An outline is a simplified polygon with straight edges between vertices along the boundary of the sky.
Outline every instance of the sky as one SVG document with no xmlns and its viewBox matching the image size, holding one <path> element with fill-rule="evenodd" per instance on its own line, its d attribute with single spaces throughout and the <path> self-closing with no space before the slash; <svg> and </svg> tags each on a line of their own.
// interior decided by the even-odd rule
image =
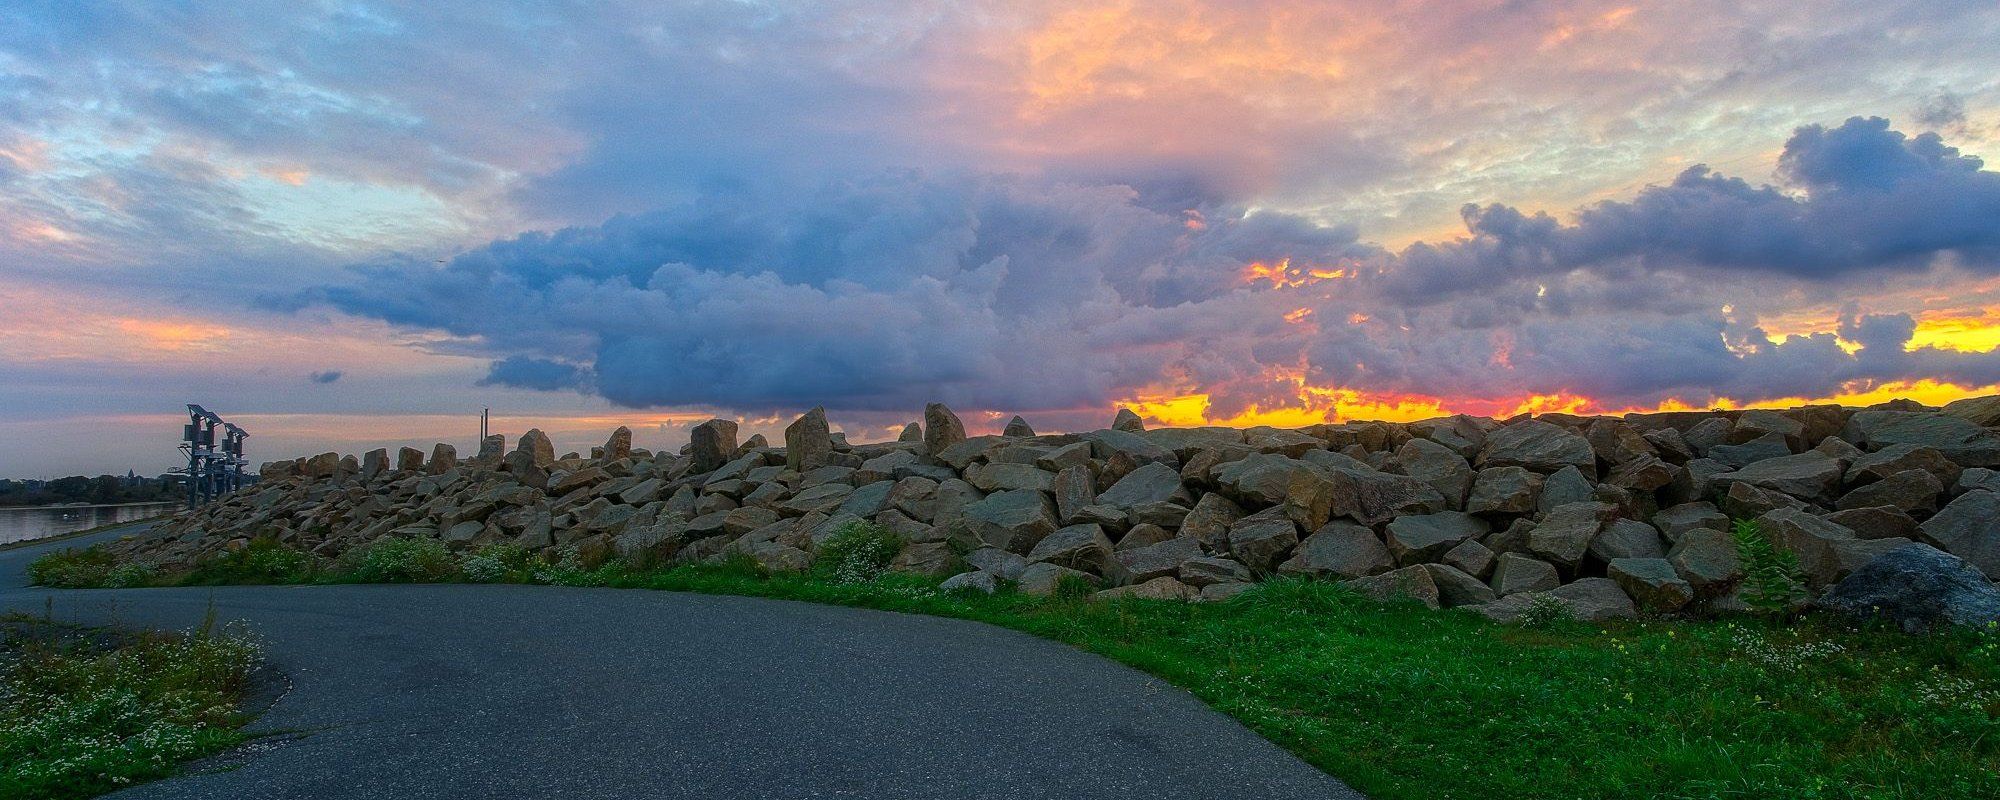
<svg viewBox="0 0 2000 800">
<path fill-rule="evenodd" d="M 690 425 L 721 415 L 771 435 L 815 404 L 855 441 L 888 438 L 929 401 L 947 402 L 976 430 L 996 430 L 1017 412 L 1044 431 L 1101 427 L 1123 405 L 1159 424 L 1276 424 L 1558 410 L 1592 412 L 1962 397 L 2000 391 L 2000 166 L 2000 7 L 1990 2 L 1398 2 L 745 2 L 10 2 L 0 10 L 0 476 L 171 468 L 185 403 L 199 403 L 248 430 L 252 461 L 445 440 L 472 449 L 482 407 L 510 437 L 534 425 L 579 452 L 628 424 L 641 447 L 677 448 Z"/>
</svg>

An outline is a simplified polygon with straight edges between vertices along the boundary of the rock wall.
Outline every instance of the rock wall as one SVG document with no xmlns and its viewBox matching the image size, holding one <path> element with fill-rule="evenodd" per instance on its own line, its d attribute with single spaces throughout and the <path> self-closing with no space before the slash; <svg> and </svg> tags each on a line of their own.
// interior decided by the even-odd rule
<svg viewBox="0 0 2000 800">
<path fill-rule="evenodd" d="M 384 536 L 429 537 L 461 550 L 502 542 L 594 564 L 615 556 L 650 563 L 712 561 L 743 553 L 771 570 L 805 570 L 826 538 L 852 520 L 869 519 L 906 539 L 894 568 L 949 578 L 950 585 L 989 589 L 1005 580 L 1028 592 L 1049 592 L 1065 576 L 1077 576 L 1115 594 L 1194 599 L 1223 599 L 1272 574 L 1338 579 L 1374 596 L 1410 595 L 1432 606 L 1473 606 L 1499 620 L 1518 616 L 1536 596 L 1551 596 L 1585 619 L 1653 612 L 1701 613 L 1735 608 L 1741 573 L 1728 531 L 1730 518 L 1756 519 L 1777 543 L 1798 555 L 1812 589 L 1824 589 L 1902 544 L 1922 542 L 1967 562 L 1991 580 L 2000 567 L 2000 399 L 1987 396 L 1932 409 L 1902 400 L 1865 409 L 1824 406 L 1733 412 L 1678 412 L 1595 417 L 1549 414 L 1505 421 L 1458 415 L 1413 423 L 1352 422 L 1295 429 L 1214 427 L 1147 430 L 1127 411 L 1105 430 L 1038 436 L 1017 416 L 1001 436 L 968 437 L 950 409 L 934 404 L 893 443 L 849 444 L 815 408 L 787 429 L 784 448 L 738 439 L 736 424 L 720 419 L 698 426 L 680 454 L 634 449 L 624 428 L 591 454 L 556 457 L 547 437 L 531 429 L 510 452 L 489 436 L 478 457 L 461 461 L 449 445 L 342 457 L 334 452 L 264 466 L 261 484 L 117 545 L 128 554 L 174 570 L 262 536 L 331 557 Z"/>
</svg>

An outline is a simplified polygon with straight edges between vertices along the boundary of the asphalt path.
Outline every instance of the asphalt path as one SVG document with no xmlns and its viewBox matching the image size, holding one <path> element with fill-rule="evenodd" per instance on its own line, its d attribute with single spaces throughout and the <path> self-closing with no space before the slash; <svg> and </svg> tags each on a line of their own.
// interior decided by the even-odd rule
<svg viewBox="0 0 2000 800">
<path fill-rule="evenodd" d="M 191 628 L 212 607 L 220 620 L 242 620 L 266 642 L 277 689 L 251 730 L 270 736 L 184 775 L 118 792 L 117 798 L 1042 798 L 1356 798 L 1360 795 L 1165 682 L 1063 645 L 980 623 L 774 600 L 652 591 L 492 585 L 395 585 L 54 591 L 26 586 L 25 566 L 45 550 L 82 546 L 134 531 L 129 528 L 51 544 L 0 550 L 0 609 L 52 614 L 60 621 L 160 628 Z"/>
</svg>

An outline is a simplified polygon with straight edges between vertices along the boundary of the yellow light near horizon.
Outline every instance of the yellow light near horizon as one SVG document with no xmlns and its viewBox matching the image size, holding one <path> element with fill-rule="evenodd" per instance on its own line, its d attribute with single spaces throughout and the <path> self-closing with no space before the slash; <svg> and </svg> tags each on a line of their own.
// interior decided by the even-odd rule
<svg viewBox="0 0 2000 800">
<path fill-rule="evenodd" d="M 2000 322 L 1980 317 L 1941 317 L 1919 320 L 1906 349 L 1929 347 L 1946 350 L 1983 353 L 2000 347 Z"/>
</svg>

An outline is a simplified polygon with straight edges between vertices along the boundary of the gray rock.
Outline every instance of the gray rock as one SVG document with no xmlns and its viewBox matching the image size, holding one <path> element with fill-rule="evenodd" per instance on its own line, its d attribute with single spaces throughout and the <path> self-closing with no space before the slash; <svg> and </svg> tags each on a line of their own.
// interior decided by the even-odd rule
<svg viewBox="0 0 2000 800">
<path fill-rule="evenodd" d="M 1793 509 L 1777 509 L 1760 516 L 1756 521 L 1760 528 L 1777 546 L 1787 549 L 1796 555 L 1808 585 L 1815 588 L 1830 586 L 1877 555 L 1906 542 L 1898 539 L 1862 540 L 1853 531 L 1806 512 Z"/>
<path fill-rule="evenodd" d="M 1278 455 L 1258 453 L 1222 466 L 1215 471 L 1215 479 L 1221 491 L 1231 499 L 1247 508 L 1264 508 L 1283 503 L 1291 486 L 1293 474 L 1320 469 L 1306 462 Z"/>
<path fill-rule="evenodd" d="M 967 480 L 976 487 L 988 492 L 1024 489 L 1052 491 L 1056 481 L 1056 475 L 1031 465 L 1015 463 L 989 463 L 981 465 L 975 465 L 967 470 Z"/>
<path fill-rule="evenodd" d="M 1706 453 L 1706 457 L 1722 463 L 1734 469 L 1739 469 L 1754 463 L 1791 455 L 1790 446 L 1782 435 L 1773 433 L 1747 442 L 1717 445 L 1709 448 Z"/>
<path fill-rule="evenodd" d="M 2000 434 L 1958 416 L 1936 413 L 1887 410 L 1863 410 L 1850 417 L 1841 437 L 1870 450 L 1877 450 L 1896 444 L 1910 444 L 1933 448 L 1960 466 L 1992 467 L 2000 464 Z"/>
<path fill-rule="evenodd" d="M 1198 598 L 1198 590 L 1171 576 L 1163 576 L 1143 582 L 1100 591 L 1095 594 L 1096 598 L 1102 600 L 1127 599 L 1137 599 L 1163 601 L 1188 601 Z"/>
<path fill-rule="evenodd" d="M 1493 572 L 1489 585 L 1498 596 L 1505 596 L 1525 592 L 1540 592 L 1553 589 L 1560 585 L 1560 578 L 1555 567 L 1541 560 L 1517 553 L 1502 553 L 1495 560 Z"/>
<path fill-rule="evenodd" d="M 1757 461 L 1735 471 L 1713 476 L 1714 485 L 1726 488 L 1739 482 L 1759 488 L 1779 492 L 1811 502 L 1830 503 L 1836 495 L 1845 468 L 1839 460 L 1815 451 Z"/>
<path fill-rule="evenodd" d="M 948 593 L 958 592 L 967 593 L 994 594 L 998 588 L 998 578 L 992 573 L 981 570 L 958 573 L 940 583 L 939 590 Z"/>
<path fill-rule="evenodd" d="M 1680 504 L 1663 509 L 1652 518 L 1653 524 L 1670 543 L 1677 543 L 1687 532 L 1698 529 L 1705 529 L 1724 532 L 1729 530 L 1730 519 L 1711 503 L 1701 501 Z"/>
<path fill-rule="evenodd" d="M 1449 551 L 1463 543 L 1476 539 L 1490 531 L 1490 526 L 1482 519 L 1460 512 L 1440 512 L 1442 513 L 1398 517 L 1388 524 L 1385 536 L 1387 548 L 1400 566 L 1437 562 Z"/>
<path fill-rule="evenodd" d="M 623 459 L 630 458 L 632 454 L 632 433 L 630 429 L 624 426 L 619 426 L 612 433 L 603 447 L 601 458 L 605 461 L 617 461 Z"/>
<path fill-rule="evenodd" d="M 1596 456 L 1587 439 L 1574 431 L 1535 419 L 1525 419 L 1504 426 L 1488 433 L 1476 463 L 1482 468 L 1496 466 L 1520 466 L 1537 472 L 1551 473 L 1572 465 L 1585 474 L 1595 474 Z"/>
<path fill-rule="evenodd" d="M 1179 462 L 1174 452 L 1154 443 L 1142 435 L 1129 431 L 1113 429 L 1093 431 L 1081 434 L 1082 438 L 1092 444 L 1094 458 L 1109 459 L 1121 452 L 1138 464 L 1158 462 L 1177 467 Z"/>
<path fill-rule="evenodd" d="M 1631 597 L 1611 579 L 1594 577 L 1581 579 L 1549 591 L 1548 595 L 1562 601 L 1569 609 L 1572 617 L 1581 621 L 1592 622 L 1636 616 L 1637 610 Z"/>
<path fill-rule="evenodd" d="M 965 557 L 966 562 L 975 569 L 995 575 L 1004 580 L 1016 581 L 1029 564 L 1025 557 L 996 548 L 984 547 L 969 552 Z"/>
<path fill-rule="evenodd" d="M 799 492 L 792 497 L 775 505 L 777 511 L 788 516 L 802 516 L 816 512 L 830 513 L 839 508 L 854 491 L 852 485 L 841 483 L 829 483 L 812 487 Z"/>
<path fill-rule="evenodd" d="M 1389 571 L 1395 566 L 1392 555 L 1379 537 L 1370 528 L 1345 520 L 1333 520 L 1300 542 L 1291 558 L 1279 565 L 1278 572 L 1289 575 L 1329 576 L 1344 579 L 1360 578 Z"/>
<path fill-rule="evenodd" d="M 1447 607 L 1472 606 L 1493 602 L 1496 598 L 1495 591 L 1477 578 L 1451 566 L 1442 564 L 1428 563 L 1421 565 L 1429 574 L 1438 591 L 1440 605 Z"/>
<path fill-rule="evenodd" d="M 1465 507 L 1468 513 L 1487 515 L 1522 515 L 1536 513 L 1545 478 L 1518 465 L 1482 468 L 1478 473 Z M 1572 469 L 1565 469 L 1565 473 L 1581 479 L 1581 475 Z M 1587 482 L 1586 489 L 1578 499 L 1588 499 Z"/>
<path fill-rule="evenodd" d="M 2000 575 L 2000 494 L 1982 490 L 1974 490 L 1961 495 L 1920 526 L 1921 540 L 1970 563 L 1991 578 Z"/>
<path fill-rule="evenodd" d="M 1143 420 L 1128 408 L 1120 408 L 1117 412 L 1111 427 L 1115 430 L 1137 433 L 1144 431 Z"/>
<path fill-rule="evenodd" d="M 1673 484 L 1681 472 L 1681 468 L 1668 463 L 1655 455 L 1649 453 L 1640 455 L 1618 465 L 1606 478 L 1605 482 L 1639 493 L 1651 492 Z"/>
<path fill-rule="evenodd" d="M 1136 524 L 1116 539 L 1115 550 L 1125 550 L 1151 546 L 1177 537 L 1175 532 L 1155 524 Z M 1200 542 L 1195 542 L 1198 547 Z"/>
<path fill-rule="evenodd" d="M 823 408 L 815 407 L 788 426 L 785 431 L 786 465 L 787 469 L 804 472 L 832 464 L 833 442 L 831 432 Z"/>
<path fill-rule="evenodd" d="M 1127 474 L 1108 489 L 1098 494 L 1096 503 L 1126 509 L 1130 509 L 1141 504 L 1161 502 L 1178 502 L 1192 506 L 1194 502 L 1187 490 L 1182 486 L 1180 474 L 1177 470 L 1163 463 L 1156 462 L 1143 465 Z"/>
<path fill-rule="evenodd" d="M 1056 474 L 1051 486 L 1059 517 L 1066 524 L 1075 520 L 1082 509 L 1097 504 L 1096 480 L 1087 466 L 1078 465 L 1065 468 Z"/>
<path fill-rule="evenodd" d="M 1050 596 L 1055 594 L 1064 581 L 1078 581 L 1090 586 L 1095 586 L 1098 582 L 1097 578 L 1086 573 L 1058 565 L 1044 562 L 1028 565 L 1017 578 L 1017 588 L 1020 593 L 1032 596 Z"/>
<path fill-rule="evenodd" d="M 1231 555 L 1259 574 L 1269 573 L 1276 565 L 1299 541 L 1297 526 L 1292 520 L 1282 514 L 1280 509 L 1268 509 L 1237 520 L 1230 528 L 1228 535 L 1228 547 Z"/>
<path fill-rule="evenodd" d="M 889 565 L 889 570 L 903 573 L 936 577 L 952 574 L 961 568 L 961 561 L 947 542 L 912 542 L 905 545 Z"/>
<path fill-rule="evenodd" d="M 1014 415 L 1004 427 L 1002 435 L 1009 437 L 1032 437 L 1036 435 L 1031 426 L 1019 415 Z"/>
<path fill-rule="evenodd" d="M 1121 583 L 1143 582 L 1157 577 L 1177 575 L 1182 561 L 1203 556 L 1201 545 L 1192 538 L 1172 538 L 1152 544 L 1126 549 L 1115 549 L 1106 575 Z"/>
<path fill-rule="evenodd" d="M 1529 535 L 1527 545 L 1529 553 L 1574 573 L 1587 551 L 1591 541 L 1616 512 L 1614 506 L 1593 502 L 1568 503 L 1553 509 L 1540 521 Z"/>
<path fill-rule="evenodd" d="M 524 433 L 518 442 L 516 451 L 528 453 L 532 457 L 534 465 L 545 469 L 556 461 L 553 446 L 548 436 L 537 428 L 533 428 Z"/>
<path fill-rule="evenodd" d="M 1228 527 L 1247 513 L 1241 507 L 1218 492 L 1208 492 L 1201 497 L 1183 520 L 1179 533 L 1183 536 L 1196 539 L 1209 551 L 1222 551 L 1226 546 Z"/>
<path fill-rule="evenodd" d="M 903 443 L 921 443 L 925 440 L 923 426 L 917 422 L 910 422 L 905 425 L 899 434 L 897 441 Z"/>
<path fill-rule="evenodd" d="M 1580 502 L 1586 502 L 1592 500 L 1593 484 L 1575 467 L 1566 467 L 1549 475 L 1542 483 L 1535 510 L 1545 514 L 1558 506 Z"/>
<path fill-rule="evenodd" d="M 1398 449 L 1397 458 L 1402 473 L 1432 486 L 1444 497 L 1450 506 L 1457 507 L 1465 503 L 1467 494 L 1473 484 L 1474 472 L 1465 458 L 1450 448 L 1427 439 L 1413 438 Z"/>
<path fill-rule="evenodd" d="M 891 508 L 889 497 L 896 484 L 890 481 L 883 480 L 854 488 L 839 505 L 836 513 L 850 514 L 860 517 L 872 517 Z"/>
<path fill-rule="evenodd" d="M 1921 534 L 1918 522 L 1906 512 L 1891 506 L 1875 506 L 1846 509 L 1823 515 L 1828 521 L 1853 530 L 1859 538 L 1868 539 L 1901 538 L 1916 540 Z"/>
<path fill-rule="evenodd" d="M 1922 632 L 1945 624 L 1984 626 L 2000 623 L 2000 591 L 1977 569 L 1961 559 L 1921 543 L 1911 543 L 1879 555 L 1838 583 L 1816 602 L 1817 607 L 1858 617 L 1882 616 L 1892 620 L 1908 632 Z"/>
<path fill-rule="evenodd" d="M 1978 397 L 1966 398 L 1948 403 L 1941 408 L 1941 413 L 1961 418 L 1979 426 L 1989 428 L 2000 427 L 2000 395 L 1990 395 Z"/>
<path fill-rule="evenodd" d="M 1937 449 L 1911 444 L 1895 444 L 1872 453 L 1866 453 L 1852 459 L 1844 477 L 1845 482 L 1851 486 L 1859 486 L 1879 481 L 1893 474 L 1911 469 L 1920 469 L 1933 473 L 1946 487 L 1955 484 L 1965 469 L 1952 461 Z"/>
<path fill-rule="evenodd" d="M 1249 568 L 1241 563 L 1230 559 L 1214 557 L 1195 557 L 1184 560 L 1180 565 L 1179 576 L 1181 580 L 1191 585 L 1201 587 L 1230 583 L 1244 583 L 1252 581 L 1252 574 Z"/>
<path fill-rule="evenodd" d="M 1696 599 L 1705 600 L 1727 595 L 1733 591 L 1744 576 L 1733 538 L 1727 533 L 1706 528 L 1694 528 L 1685 532 L 1668 553 L 1668 560 L 1678 576 L 1688 583 L 1693 590 Z"/>
<path fill-rule="evenodd" d="M 1725 417 L 1709 417 L 1682 432 L 1683 438 L 1699 457 L 1708 457 L 1708 451 L 1712 448 L 1726 443 L 1727 436 L 1733 427 L 1733 422 Z"/>
<path fill-rule="evenodd" d="M 434 446 L 427 468 L 427 473 L 431 475 L 438 475 L 458 467 L 458 462 L 455 447 L 449 444 L 439 443 Z"/>
<path fill-rule="evenodd" d="M 771 573 L 789 573 L 802 572 L 810 568 L 813 560 L 812 555 L 801 549 L 772 541 L 751 545 L 746 552 L 764 571 Z"/>
<path fill-rule="evenodd" d="M 967 437 L 962 422 L 948 407 L 940 403 L 930 403 L 925 407 L 923 437 L 925 452 L 936 458 L 949 448 L 965 441 Z"/>
<path fill-rule="evenodd" d="M 1403 598 L 1413 599 L 1432 609 L 1442 608 L 1440 589 L 1427 565 L 1414 565 L 1378 575 L 1344 581 L 1343 585 L 1364 596 L 1385 602 Z"/>
<path fill-rule="evenodd" d="M 1042 538 L 1027 555 L 1029 563 L 1048 562 L 1104 576 L 1112 559 L 1112 543 L 1098 524 L 1083 524 L 1061 528 Z"/>
<path fill-rule="evenodd" d="M 1058 528 L 1054 507 L 1047 494 L 1033 490 L 1016 490 L 994 493 L 963 508 L 964 523 L 975 542 L 1019 553 L 1028 553 L 1042 538 Z"/>
<path fill-rule="evenodd" d="M 1494 563 L 1495 553 L 1477 540 L 1462 543 L 1446 552 L 1441 562 L 1475 577 L 1483 579 L 1489 575 Z"/>
<path fill-rule="evenodd" d="M 1955 491 L 1961 493 L 1974 490 L 1995 491 L 2000 491 L 2000 471 L 1984 468 L 1972 468 L 1963 470 L 1961 477 L 1954 484 Z"/>
<path fill-rule="evenodd" d="M 1836 508 L 1843 510 L 1881 506 L 1893 507 L 1905 512 L 1927 514 L 1936 508 L 1938 499 L 1946 487 L 1935 474 L 1922 469 L 1907 469 L 1851 490 L 1837 501 Z"/>
<path fill-rule="evenodd" d="M 1673 564 L 1664 558 L 1617 558 L 1607 563 L 1607 575 L 1644 610 L 1657 613 L 1672 612 L 1684 607 L 1694 599 L 1694 588 L 1678 575 Z"/>
<path fill-rule="evenodd" d="M 1782 509 L 1805 510 L 1809 504 L 1783 492 L 1756 487 L 1748 483 L 1736 483 L 1729 486 L 1720 500 L 1721 510 L 1733 519 L 1754 518 L 1772 510 Z"/>
<path fill-rule="evenodd" d="M 1660 559 L 1666 556 L 1665 544 L 1657 530 L 1652 525 L 1627 519 L 1615 519 L 1604 526 L 1588 546 L 1588 554 L 1602 562 L 1631 558 Z"/>
</svg>

